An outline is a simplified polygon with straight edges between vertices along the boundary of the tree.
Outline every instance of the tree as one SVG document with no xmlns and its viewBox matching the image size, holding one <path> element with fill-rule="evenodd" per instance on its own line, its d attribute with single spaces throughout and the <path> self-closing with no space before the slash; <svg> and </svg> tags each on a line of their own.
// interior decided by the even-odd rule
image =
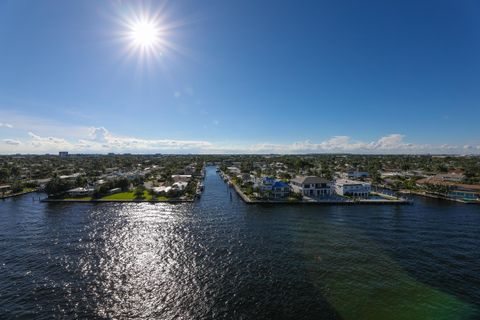
<svg viewBox="0 0 480 320">
<path fill-rule="evenodd" d="M 61 179 L 57 177 L 53 178 L 46 184 L 45 191 L 48 195 L 58 195 L 64 193 L 72 187 L 71 183 L 66 180 Z"/>
<path fill-rule="evenodd" d="M 117 187 L 122 189 L 123 192 L 128 191 L 130 183 L 129 183 L 128 179 L 124 178 L 121 178 L 117 180 L 115 184 L 116 186 Z"/>
<path fill-rule="evenodd" d="M 20 174 L 20 170 L 17 166 L 13 166 L 10 171 L 11 177 L 12 175 L 15 180 Z"/>
<path fill-rule="evenodd" d="M 3 181 L 7 181 L 9 177 L 9 171 L 5 168 L 1 168 L 0 171 L 0 182 Z"/>
<path fill-rule="evenodd" d="M 138 187 L 137 189 L 136 187 L 134 194 L 136 199 L 143 199 L 144 197 L 144 188 L 142 187 Z"/>
</svg>

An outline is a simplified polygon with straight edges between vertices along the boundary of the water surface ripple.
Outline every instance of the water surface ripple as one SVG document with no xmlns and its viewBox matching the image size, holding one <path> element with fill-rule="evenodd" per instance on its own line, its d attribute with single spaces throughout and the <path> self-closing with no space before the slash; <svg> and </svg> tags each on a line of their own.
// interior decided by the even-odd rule
<svg viewBox="0 0 480 320">
<path fill-rule="evenodd" d="M 2 318 L 137 318 L 194 319 L 475 319 L 480 317 L 480 206 L 467 205 L 416 198 L 414 206 L 273 206 L 245 205 L 219 178 L 213 168 L 208 168 L 204 194 L 199 202 L 186 204 L 161 204 L 139 203 L 113 204 L 53 204 L 32 202 L 32 194 L 0 202 L 0 313 Z"/>
</svg>

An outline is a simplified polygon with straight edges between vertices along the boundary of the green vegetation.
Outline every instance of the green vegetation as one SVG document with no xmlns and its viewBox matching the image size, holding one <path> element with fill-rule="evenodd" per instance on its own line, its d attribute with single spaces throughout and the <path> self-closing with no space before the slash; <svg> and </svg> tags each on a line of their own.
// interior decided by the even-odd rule
<svg viewBox="0 0 480 320">
<path fill-rule="evenodd" d="M 271 176 L 286 182 L 297 175 L 313 175 L 332 180 L 340 173 L 353 170 L 369 172 L 370 176 L 367 180 L 376 186 L 386 187 L 395 190 L 429 191 L 440 193 L 448 192 L 444 186 L 420 186 L 416 183 L 420 178 L 454 171 L 463 173 L 464 179 L 460 182 L 468 184 L 480 184 L 480 156 L 391 155 L 355 155 L 329 154 L 287 155 L 139 155 L 121 154 L 123 155 L 71 155 L 67 157 L 59 157 L 55 155 L 0 156 L 0 184 L 9 186 L 1 191 L 2 195 L 9 195 L 39 188 L 43 190 L 52 198 L 62 198 L 69 197 L 67 191 L 74 188 L 87 188 L 93 191 L 92 198 L 97 199 L 120 197 L 115 195 L 110 195 L 112 189 L 120 188 L 122 193 L 133 193 L 133 199 L 152 199 L 164 197 L 183 199 L 194 199 L 204 163 L 218 165 L 225 173 L 228 166 L 238 167 L 241 174 L 231 175 L 233 183 L 240 187 L 245 194 L 251 197 L 260 192 L 254 188 L 251 177 Z M 171 175 L 192 175 L 183 191 L 185 185 L 174 187 L 175 180 Z M 170 191 L 157 194 L 152 190 L 158 187 L 173 187 Z M 399 172 L 399 175 L 384 175 L 385 172 Z"/>
<path fill-rule="evenodd" d="M 139 195 L 137 192 L 126 192 L 118 193 L 102 197 L 100 200 L 131 200 L 129 201 L 138 200 L 142 200 L 153 201 L 151 200 L 160 201 L 165 201 L 169 200 L 169 198 L 164 196 L 156 196 L 154 200 L 152 196 L 147 190 L 143 190 Z"/>
<path fill-rule="evenodd" d="M 151 194 L 150 196 L 146 190 L 141 192 L 142 197 L 138 197 L 138 195 L 134 192 L 126 192 L 118 193 L 102 197 L 101 200 L 136 200 L 140 199 L 151 200 Z"/>
</svg>

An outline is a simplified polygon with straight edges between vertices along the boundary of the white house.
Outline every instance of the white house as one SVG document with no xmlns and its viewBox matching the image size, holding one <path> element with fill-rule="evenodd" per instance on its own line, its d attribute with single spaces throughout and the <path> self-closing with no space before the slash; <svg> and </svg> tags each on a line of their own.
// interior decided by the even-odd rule
<svg viewBox="0 0 480 320">
<path fill-rule="evenodd" d="M 172 186 L 173 189 L 181 190 L 182 191 L 187 187 L 188 183 L 189 182 L 178 181 L 180 182 L 175 182 Z"/>
<path fill-rule="evenodd" d="M 371 191 L 371 184 L 369 183 L 362 182 L 345 179 L 340 179 L 335 181 L 335 192 L 340 195 L 359 197 L 367 197 Z"/>
<path fill-rule="evenodd" d="M 175 174 L 177 175 L 172 175 L 171 177 L 174 182 L 189 182 L 191 180 L 192 176 L 193 175 L 186 175 Z"/>
<path fill-rule="evenodd" d="M 320 177 L 312 176 L 298 176 L 290 180 L 290 184 L 293 192 L 301 194 L 307 196 L 314 196 L 314 197 L 331 195 L 332 191 L 331 182 L 327 180 Z"/>
<path fill-rule="evenodd" d="M 156 193 L 167 193 L 173 188 L 170 186 L 161 186 L 159 187 L 153 187 L 152 190 Z"/>
<path fill-rule="evenodd" d="M 94 190 L 94 188 L 87 187 L 87 188 L 82 187 L 78 187 L 78 188 L 71 189 L 67 191 L 68 195 L 73 197 L 88 196 L 93 194 Z"/>
</svg>

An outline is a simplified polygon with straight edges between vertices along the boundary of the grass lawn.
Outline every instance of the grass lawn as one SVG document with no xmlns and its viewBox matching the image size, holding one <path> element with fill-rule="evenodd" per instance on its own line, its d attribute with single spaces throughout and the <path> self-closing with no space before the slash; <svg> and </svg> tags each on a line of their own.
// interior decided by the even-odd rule
<svg viewBox="0 0 480 320">
<path fill-rule="evenodd" d="M 106 196 L 101 198 L 101 200 L 134 200 L 136 199 L 135 194 L 133 191 L 128 191 L 130 192 L 123 192 L 110 195 Z M 146 200 L 151 200 L 151 196 L 149 195 L 147 191 L 144 191 L 144 197 L 142 197 Z"/>
<path fill-rule="evenodd" d="M 131 192 L 126 192 L 118 193 L 106 196 L 101 198 L 101 200 L 136 200 L 135 193 L 130 191 Z M 146 191 L 144 191 L 143 199 L 141 200 L 146 200 L 150 201 L 152 200 L 152 196 Z M 165 201 L 170 199 L 168 197 L 160 196 L 159 196 L 155 199 L 158 201 Z"/>
</svg>

